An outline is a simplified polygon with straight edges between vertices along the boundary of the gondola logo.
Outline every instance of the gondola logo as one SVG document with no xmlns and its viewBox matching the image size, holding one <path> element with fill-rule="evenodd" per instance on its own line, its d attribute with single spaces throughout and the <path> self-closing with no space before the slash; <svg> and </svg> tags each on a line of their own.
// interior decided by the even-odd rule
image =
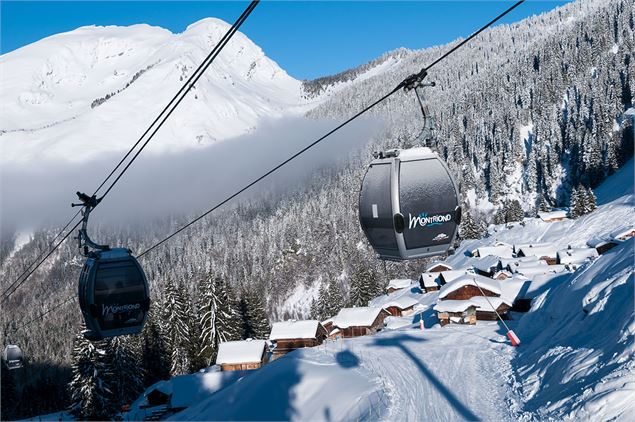
<svg viewBox="0 0 635 422">
<path fill-rule="evenodd" d="M 445 223 L 451 221 L 452 217 L 450 213 L 444 214 L 438 214 L 430 216 L 425 212 L 423 212 L 418 215 L 413 216 L 413 215 L 409 213 L 409 228 L 412 229 L 418 226 L 425 227 L 430 227 L 444 224 Z"/>
<path fill-rule="evenodd" d="M 137 310 L 141 308 L 141 303 L 137 303 L 133 304 L 117 305 L 119 304 L 111 305 L 102 305 L 102 315 L 104 316 L 107 314 L 114 314 L 133 311 Z"/>
</svg>

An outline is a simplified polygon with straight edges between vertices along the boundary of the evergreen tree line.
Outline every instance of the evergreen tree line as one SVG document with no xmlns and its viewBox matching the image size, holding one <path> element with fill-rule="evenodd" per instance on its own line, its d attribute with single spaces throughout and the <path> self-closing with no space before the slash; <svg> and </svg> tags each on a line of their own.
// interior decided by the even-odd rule
<svg viewBox="0 0 635 422">
<path fill-rule="evenodd" d="M 214 363 L 221 342 L 252 338 L 266 339 L 270 330 L 262 295 L 252 289 L 242 289 L 237 296 L 223 277 L 209 276 L 201 284 L 198 297 L 194 300 L 189 296 L 183 285 L 167 280 L 162 300 L 152 305 L 142 333 L 137 336 L 122 336 L 95 342 L 88 341 L 80 334 L 75 338 L 72 357 L 72 379 L 68 387 L 71 401 L 69 411 L 79 420 L 109 420 L 139 397 L 143 390 L 158 381 L 168 379 L 173 376 L 195 372 Z"/>
</svg>

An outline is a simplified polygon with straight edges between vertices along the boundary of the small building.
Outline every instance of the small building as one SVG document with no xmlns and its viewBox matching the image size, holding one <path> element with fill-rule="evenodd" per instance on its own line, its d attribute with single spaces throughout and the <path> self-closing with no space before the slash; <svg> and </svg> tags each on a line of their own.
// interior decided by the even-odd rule
<svg viewBox="0 0 635 422">
<path fill-rule="evenodd" d="M 325 328 L 326 332 L 330 334 L 331 331 L 335 328 L 334 326 L 334 322 L 333 318 L 329 318 L 321 323 L 324 328 Z"/>
<path fill-rule="evenodd" d="M 276 359 L 281 356 L 289 352 L 299 348 L 319 346 L 327 338 L 328 334 L 323 325 L 318 320 L 304 320 L 300 321 L 292 320 L 290 321 L 278 322 L 273 324 L 269 338 L 274 344 L 273 354 L 272 359 Z"/>
<path fill-rule="evenodd" d="M 532 257 L 521 258 L 515 261 L 509 263 L 505 268 L 512 273 L 515 273 L 518 268 L 530 266 L 548 266 L 547 262 L 538 258 L 534 256 Z"/>
<path fill-rule="evenodd" d="M 473 266 L 475 273 L 484 276 L 488 277 L 492 277 L 497 271 L 499 266 L 499 257 L 497 256 L 489 255 L 479 259 L 474 262 Z"/>
<path fill-rule="evenodd" d="M 436 273 L 444 271 L 448 271 L 453 269 L 452 266 L 444 262 L 433 262 L 426 270 L 427 273 Z"/>
<path fill-rule="evenodd" d="M 520 263 L 530 262 L 539 260 L 538 257 L 532 256 L 527 257 L 505 258 L 501 258 L 499 261 L 499 269 L 503 270 L 507 269 L 513 272 L 510 268 L 514 265 L 518 265 Z M 546 266 L 546 261 L 545 264 Z"/>
<path fill-rule="evenodd" d="M 609 237 L 611 238 L 609 239 L 619 242 L 623 242 L 635 236 L 635 228 L 633 227 L 622 227 L 610 233 Z"/>
<path fill-rule="evenodd" d="M 560 250 L 557 254 L 558 264 L 561 264 L 573 266 L 577 266 L 589 260 L 596 259 L 599 255 L 595 248 L 570 248 L 568 249 Z"/>
<path fill-rule="evenodd" d="M 257 369 L 267 362 L 268 357 L 266 340 L 259 340 L 247 339 L 247 340 L 223 342 L 219 344 L 218 352 L 216 360 L 216 364 L 220 366 L 221 371 L 250 370 Z"/>
<path fill-rule="evenodd" d="M 508 279 L 512 277 L 512 273 L 507 270 L 499 270 L 492 275 L 492 278 L 500 281 Z"/>
<path fill-rule="evenodd" d="M 440 286 L 437 280 L 440 273 L 436 272 L 431 273 L 427 272 L 421 274 L 419 278 L 419 283 L 421 290 L 427 293 L 439 290 Z"/>
<path fill-rule="evenodd" d="M 451 270 L 447 271 L 444 271 L 439 273 L 439 275 L 437 279 L 440 285 L 442 286 L 448 283 L 457 278 L 461 277 L 466 274 L 466 270 Z"/>
<path fill-rule="evenodd" d="M 392 279 L 394 280 L 390 280 L 386 290 L 388 294 L 392 293 L 399 290 L 405 289 L 410 287 L 412 283 L 412 279 Z"/>
<path fill-rule="evenodd" d="M 543 265 L 536 263 L 526 263 L 518 266 L 514 268 L 514 272 L 522 275 L 528 277 L 533 277 L 539 275 L 551 274 L 555 274 L 560 273 L 566 271 L 565 266 L 560 264 L 548 265 Z"/>
<path fill-rule="evenodd" d="M 437 311 L 437 315 L 442 327 L 451 323 L 476 325 L 476 313 L 478 306 L 470 300 L 443 300 L 438 302 L 433 308 L 433 310 Z"/>
<path fill-rule="evenodd" d="M 599 255 L 601 255 L 619 244 L 618 241 L 616 241 L 600 238 L 595 237 L 588 240 L 586 244 L 591 248 L 595 248 Z"/>
<path fill-rule="evenodd" d="M 473 256 L 480 257 L 482 258 L 490 255 L 495 256 L 501 258 L 513 258 L 513 246 L 499 242 L 499 244 L 492 246 L 483 246 L 478 248 L 473 252 Z"/>
<path fill-rule="evenodd" d="M 494 321 L 498 319 L 496 312 L 504 319 L 512 304 L 510 303 L 506 303 L 504 299 L 500 297 L 491 297 L 475 296 L 470 299 L 471 302 L 477 306 L 476 313 L 476 319 L 481 320 Z"/>
<path fill-rule="evenodd" d="M 414 306 L 418 304 L 417 300 L 409 296 L 402 296 L 400 297 L 383 304 L 382 308 L 387 311 L 393 316 L 408 316 L 414 314 Z"/>
<path fill-rule="evenodd" d="M 464 275 L 443 286 L 439 292 L 439 300 L 468 300 L 475 296 L 480 296 L 499 297 L 501 294 L 501 282 L 490 278 L 478 275 Z"/>
<path fill-rule="evenodd" d="M 544 244 L 539 246 L 535 246 L 521 247 L 517 253 L 517 257 L 523 257 L 534 256 L 541 260 L 546 261 L 548 265 L 553 265 L 557 263 L 557 247 L 552 244 Z"/>
<path fill-rule="evenodd" d="M 391 314 L 389 312 L 379 307 L 359 307 L 355 308 L 342 308 L 334 318 L 334 326 L 341 330 L 343 338 L 347 338 L 367 335 L 375 333 L 383 328 L 385 318 Z"/>
<path fill-rule="evenodd" d="M 561 221 L 567 218 L 567 212 L 563 210 L 553 210 L 555 211 L 545 212 L 540 212 L 538 213 L 538 217 L 544 222 L 550 222 Z"/>
<path fill-rule="evenodd" d="M 520 250 L 520 249 L 527 248 L 538 248 L 542 247 L 551 246 L 552 244 L 553 243 L 545 242 L 529 242 L 531 243 L 516 244 L 515 243 L 513 247 L 514 249 L 514 253 L 518 254 Z"/>
</svg>

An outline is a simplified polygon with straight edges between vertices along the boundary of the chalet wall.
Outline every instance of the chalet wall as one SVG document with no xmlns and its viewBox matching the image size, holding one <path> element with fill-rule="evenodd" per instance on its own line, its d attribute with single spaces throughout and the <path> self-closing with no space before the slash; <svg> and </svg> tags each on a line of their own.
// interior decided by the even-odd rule
<svg viewBox="0 0 635 422">
<path fill-rule="evenodd" d="M 483 292 L 482 294 L 478 287 L 472 285 L 468 285 L 460 288 L 452 292 L 446 296 L 443 300 L 466 300 L 471 298 L 475 296 L 481 296 L 498 297 L 499 295 L 488 290 L 484 287 L 480 286 Z"/>
</svg>

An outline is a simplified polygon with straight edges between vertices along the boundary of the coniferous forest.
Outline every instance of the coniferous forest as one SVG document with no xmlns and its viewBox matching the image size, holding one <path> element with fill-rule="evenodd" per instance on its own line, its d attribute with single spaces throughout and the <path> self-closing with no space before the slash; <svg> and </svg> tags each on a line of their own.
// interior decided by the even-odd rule
<svg viewBox="0 0 635 422">
<path fill-rule="evenodd" d="M 249 338 L 266 338 L 271 322 L 298 317 L 329 318 L 342 306 L 362 306 L 385 289 L 388 278 L 415 276 L 427 261 L 385 264 L 377 260 L 359 227 L 357 205 L 360 184 L 373 150 L 414 146 L 423 121 L 413 93 L 398 93 L 372 111 L 370 115 L 386 124 L 362 150 L 343 152 L 347 160 L 314 174 L 303 187 L 281 192 L 253 194 L 222 209 L 175 237 L 142 262 L 151 285 L 152 299 L 150 315 L 142 334 L 92 343 L 81 338 L 81 316 L 76 299 L 51 311 L 53 307 L 76 295 L 76 285 L 82 262 L 74 242 L 66 242 L 49 262 L 4 304 L 0 319 L 4 341 L 21 345 L 28 364 L 17 374 L 2 373 L 2 419 L 14 419 L 69 408 L 79 419 L 107 419 L 137 398 L 144 388 L 162 379 L 199 370 L 215 361 L 219 342 Z M 554 207 L 570 207 L 571 218 L 590 212 L 596 205 L 593 189 L 633 157 L 635 68 L 635 19 L 632 0 L 581 0 L 542 15 L 490 29 L 443 62 L 426 78 L 437 86 L 424 89 L 425 98 L 435 119 L 434 148 L 447 162 L 461 190 L 464 213 L 460 236 L 465 239 L 482 237 L 488 224 L 516 221 Z M 306 97 L 330 96 L 307 114 L 307 118 L 343 120 L 391 90 L 405 77 L 418 71 L 451 47 L 446 45 L 418 51 L 399 49 L 359 68 L 304 83 Z M 127 245 L 134 251 L 143 250 L 191 219 L 190 214 L 168 216 L 136 227 L 92 226 L 94 237 L 109 243 Z M 47 246 L 60 227 L 49 227 L 36 232 L 33 240 L 8 259 L 14 239 L 2 239 L 0 272 L 3 285 L 15 279 Z M 371 77 L 356 79 L 365 72 L 385 63 L 384 70 Z"/>
</svg>

